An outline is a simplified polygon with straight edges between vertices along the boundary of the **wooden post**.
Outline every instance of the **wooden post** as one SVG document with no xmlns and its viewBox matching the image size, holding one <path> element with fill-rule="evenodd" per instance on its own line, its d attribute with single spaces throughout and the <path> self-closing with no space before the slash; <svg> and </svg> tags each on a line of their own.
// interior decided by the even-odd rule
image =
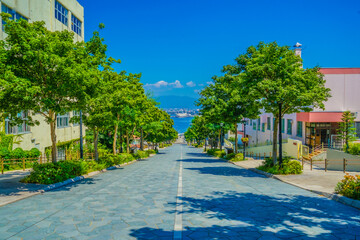
<svg viewBox="0 0 360 240">
<path fill-rule="evenodd" d="M 327 158 L 325 158 L 325 172 L 327 172 L 327 165 L 328 163 Z"/>
<path fill-rule="evenodd" d="M 4 159 L 1 159 L 1 171 L 3 175 L 4 173 Z"/>
<path fill-rule="evenodd" d="M 25 158 L 22 159 L 23 163 L 23 171 L 25 171 Z"/>
<path fill-rule="evenodd" d="M 304 170 L 304 159 L 305 158 L 301 157 L 302 161 L 302 167 Z"/>
<path fill-rule="evenodd" d="M 264 151 L 264 161 L 266 157 L 266 153 Z"/>
<path fill-rule="evenodd" d="M 343 158 L 343 170 L 344 174 L 346 170 L 346 160 L 347 159 Z"/>
<path fill-rule="evenodd" d="M 311 157 L 310 159 L 311 167 L 311 172 L 312 170 L 313 165 L 312 167 L 313 164 L 313 161 Z"/>
</svg>

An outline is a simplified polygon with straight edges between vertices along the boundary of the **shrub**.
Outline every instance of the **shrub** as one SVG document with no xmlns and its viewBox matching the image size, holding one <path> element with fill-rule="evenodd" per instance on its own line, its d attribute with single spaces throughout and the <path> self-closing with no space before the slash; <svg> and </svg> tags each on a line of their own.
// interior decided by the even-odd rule
<svg viewBox="0 0 360 240">
<path fill-rule="evenodd" d="M 218 149 L 211 149 L 207 150 L 207 152 L 210 156 L 211 155 L 221 158 L 225 156 L 226 154 L 224 150 L 221 150 L 221 151 Z"/>
<path fill-rule="evenodd" d="M 344 196 L 358 200 L 360 200 L 360 175 L 355 175 L 355 176 L 347 174 L 344 177 L 344 179 L 340 181 L 337 185 L 335 189 L 335 192 L 343 195 Z"/>
<path fill-rule="evenodd" d="M 235 153 L 229 153 L 231 154 L 227 154 L 224 158 L 228 160 L 230 160 L 234 158 L 235 157 Z"/>
<path fill-rule="evenodd" d="M 302 168 L 301 163 L 295 160 L 289 160 L 292 158 L 288 157 L 284 157 L 283 160 L 282 166 L 280 166 L 278 162 L 275 166 L 272 160 L 272 158 L 265 158 L 265 163 L 264 161 L 263 165 L 259 166 L 258 169 L 272 174 L 280 174 L 284 175 L 293 174 L 301 174 L 302 172 Z"/>
<path fill-rule="evenodd" d="M 349 152 L 351 154 L 356 155 L 360 155 L 360 143 L 352 143 L 351 145 L 350 143 Z"/>
<path fill-rule="evenodd" d="M 232 162 L 236 162 L 245 160 L 244 159 L 244 157 L 242 153 L 238 153 L 231 159 L 229 160 Z"/>
<path fill-rule="evenodd" d="M 27 158 L 27 153 L 21 148 L 18 148 L 14 149 L 11 153 L 11 155 L 10 153 L 12 159 L 18 159 Z"/>
<path fill-rule="evenodd" d="M 9 152 L 8 148 L 1 148 L 0 151 L 0 158 L 6 159 L 10 159 L 11 158 L 10 154 L 10 150 Z"/>
<path fill-rule="evenodd" d="M 41 154 L 40 150 L 39 150 L 36 148 L 32 148 L 31 150 L 27 151 L 26 150 L 28 158 L 38 158 Z"/>
<path fill-rule="evenodd" d="M 107 167 L 111 167 L 112 166 L 126 163 L 135 160 L 135 157 L 131 154 L 125 153 L 121 153 L 117 155 L 109 154 L 105 155 L 99 159 L 99 163 L 102 164 L 103 164 Z"/>
<path fill-rule="evenodd" d="M 151 154 L 156 154 L 157 152 L 155 150 L 151 149 L 144 151 L 146 152 L 150 155 Z"/>
<path fill-rule="evenodd" d="M 134 154 L 134 157 L 137 159 L 144 159 L 148 157 L 149 157 L 149 153 L 145 151 L 138 150 L 136 154 Z"/>
<path fill-rule="evenodd" d="M 34 163 L 33 170 L 30 175 L 21 180 L 23 181 L 21 182 L 30 183 L 50 184 L 64 181 L 70 178 L 75 178 L 73 177 L 79 176 L 86 173 L 84 166 L 86 164 L 82 164 L 82 161 L 59 161 L 61 162 L 41 164 Z"/>
</svg>

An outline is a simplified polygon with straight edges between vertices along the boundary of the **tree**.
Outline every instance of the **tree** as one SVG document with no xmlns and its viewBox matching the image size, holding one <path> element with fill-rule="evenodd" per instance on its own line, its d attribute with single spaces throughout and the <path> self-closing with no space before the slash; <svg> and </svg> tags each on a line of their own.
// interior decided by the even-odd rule
<svg viewBox="0 0 360 240">
<path fill-rule="evenodd" d="M 10 77 L 6 76 L 1 78 L 0 110 L 4 113 L 3 117 L 7 117 L 14 123 L 22 120 L 17 114 L 21 112 L 29 112 L 26 119 L 29 124 L 38 124 L 40 123 L 32 118 L 36 113 L 42 115 L 50 126 L 50 130 L 52 145 L 52 161 L 56 161 L 57 154 L 56 143 L 56 129 L 57 115 L 81 108 L 85 101 L 95 88 L 94 78 L 92 76 L 94 67 L 93 62 L 97 61 L 97 56 L 89 53 L 87 48 L 84 42 L 74 42 L 73 33 L 68 30 L 52 32 L 46 29 L 44 22 L 37 22 L 29 23 L 23 19 L 17 22 L 8 19 L 9 15 L 1 14 L 6 23 L 4 28 L 7 35 L 5 41 L 1 41 L 1 56 L 7 72 L 14 73 Z"/>
<path fill-rule="evenodd" d="M 349 151 L 349 144 L 350 142 L 355 140 L 356 138 L 356 129 L 354 126 L 355 122 L 354 124 L 355 117 L 350 111 L 346 111 L 344 112 L 343 112 L 341 120 L 342 120 L 339 125 L 338 134 L 340 135 L 340 139 L 342 139 L 345 143 L 345 152 L 348 153 Z"/>
<path fill-rule="evenodd" d="M 245 87 L 243 76 L 243 74 L 233 74 L 225 68 L 224 69 L 225 76 L 214 76 L 213 78 L 214 84 L 211 84 L 204 89 L 200 94 L 199 105 L 202 105 L 202 112 L 206 112 L 216 114 L 219 121 L 230 124 L 233 132 L 235 132 L 235 152 L 238 152 L 237 124 L 244 118 L 255 118 L 259 113 L 259 109 L 260 107 L 257 101 L 250 95 Z"/>
<path fill-rule="evenodd" d="M 246 53 L 239 56 L 236 60 L 236 64 L 227 66 L 223 70 L 233 75 L 243 74 L 244 82 L 249 94 L 256 97 L 265 112 L 272 113 L 275 118 L 273 141 L 273 160 L 275 164 L 277 160 L 277 136 L 278 130 L 277 126 L 279 122 L 284 115 L 303 111 L 308 112 L 316 108 L 324 109 L 324 103 L 330 96 L 330 89 L 325 87 L 325 81 L 318 67 L 302 69 L 302 59 L 294 54 L 294 51 L 288 46 L 279 46 L 276 42 L 266 43 L 261 42 L 256 46 L 252 46 L 248 48 Z M 279 153 L 280 165 L 282 164 L 282 143 L 279 141 L 280 149 Z"/>
</svg>

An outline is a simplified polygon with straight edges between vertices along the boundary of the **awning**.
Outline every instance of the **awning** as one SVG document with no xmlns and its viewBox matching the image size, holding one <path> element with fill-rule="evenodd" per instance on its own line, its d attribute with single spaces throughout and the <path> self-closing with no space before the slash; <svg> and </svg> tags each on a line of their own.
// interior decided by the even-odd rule
<svg viewBox="0 0 360 240">
<path fill-rule="evenodd" d="M 308 122 L 339 122 L 343 121 L 341 120 L 343 112 L 300 112 L 302 113 L 297 113 L 296 118 L 297 121 Z"/>
</svg>

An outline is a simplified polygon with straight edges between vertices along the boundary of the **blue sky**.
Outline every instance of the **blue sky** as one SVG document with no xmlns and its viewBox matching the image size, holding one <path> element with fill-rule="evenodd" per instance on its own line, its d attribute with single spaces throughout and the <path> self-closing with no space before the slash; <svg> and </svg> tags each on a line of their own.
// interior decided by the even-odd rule
<svg viewBox="0 0 360 240">
<path fill-rule="evenodd" d="M 135 73 L 142 72 L 142 82 L 157 95 L 173 95 L 197 97 L 197 92 L 210 81 L 213 75 L 219 75 L 223 65 L 232 64 L 237 56 L 245 51 L 248 46 L 255 45 L 260 41 L 270 42 L 275 41 L 282 45 L 294 45 L 297 41 L 303 44 L 303 58 L 305 67 L 312 67 L 316 65 L 323 67 L 360 67 L 360 0 L 300 0 L 296 1 L 258 0 L 247 1 L 237 0 L 145 0 L 104 0 L 100 1 L 88 0 L 78 0 L 85 8 L 85 37 L 87 41 L 91 37 L 93 31 L 98 29 L 98 23 L 104 23 L 106 27 L 101 33 L 105 40 L 109 50 L 108 55 L 122 60 L 122 64 L 118 65 L 117 70 L 124 70 Z"/>
</svg>

